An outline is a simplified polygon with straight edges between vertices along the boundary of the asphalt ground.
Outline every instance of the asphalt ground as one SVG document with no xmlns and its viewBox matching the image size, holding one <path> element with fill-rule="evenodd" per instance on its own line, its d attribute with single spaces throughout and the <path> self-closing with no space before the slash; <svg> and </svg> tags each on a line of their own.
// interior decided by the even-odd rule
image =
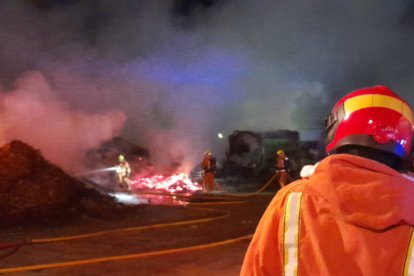
<svg viewBox="0 0 414 276">
<path fill-rule="evenodd" d="M 0 239 L 4 245 L 22 242 L 22 245 L 0 249 L 0 274 L 21 275 L 238 275 L 247 246 L 261 216 L 273 196 L 272 192 L 258 194 L 216 194 L 210 195 L 184 196 L 179 200 L 187 204 L 178 206 L 142 205 L 126 215 L 106 218 L 83 218 L 68 225 L 59 225 L 51 227 L 30 227 L 0 230 Z"/>
</svg>

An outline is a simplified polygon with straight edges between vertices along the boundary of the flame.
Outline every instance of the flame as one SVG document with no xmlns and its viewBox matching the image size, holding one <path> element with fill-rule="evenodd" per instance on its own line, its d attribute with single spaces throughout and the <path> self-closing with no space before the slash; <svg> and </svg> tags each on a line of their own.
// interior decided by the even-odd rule
<svg viewBox="0 0 414 276">
<path fill-rule="evenodd" d="M 174 174 L 169 176 L 160 175 L 156 175 L 149 177 L 132 179 L 130 182 L 130 186 L 132 190 L 149 190 L 147 189 L 166 191 L 172 193 L 188 192 L 197 191 L 201 191 L 202 187 L 197 183 L 192 182 L 189 177 L 187 173 L 182 173 L 178 174 Z"/>
</svg>

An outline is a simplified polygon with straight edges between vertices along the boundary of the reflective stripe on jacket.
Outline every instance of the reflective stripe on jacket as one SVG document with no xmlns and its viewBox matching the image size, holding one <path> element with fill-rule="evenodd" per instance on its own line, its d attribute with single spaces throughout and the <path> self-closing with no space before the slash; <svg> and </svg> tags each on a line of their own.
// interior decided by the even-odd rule
<svg viewBox="0 0 414 276">
<path fill-rule="evenodd" d="M 331 156 L 321 161 L 313 175 L 308 179 L 300 180 L 280 190 L 267 209 L 260 222 L 246 254 L 240 275 L 362 275 L 367 276 L 414 275 L 413 247 L 414 203 L 414 183 L 397 172 L 377 162 L 355 156 L 342 154 Z"/>
</svg>

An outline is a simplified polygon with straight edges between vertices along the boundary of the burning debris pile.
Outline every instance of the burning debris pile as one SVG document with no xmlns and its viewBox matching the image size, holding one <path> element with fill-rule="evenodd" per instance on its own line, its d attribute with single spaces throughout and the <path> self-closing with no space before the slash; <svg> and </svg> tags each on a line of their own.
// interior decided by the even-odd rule
<svg viewBox="0 0 414 276">
<path fill-rule="evenodd" d="M 198 183 L 194 183 L 190 180 L 188 175 L 184 173 L 175 174 L 168 176 L 159 175 L 155 175 L 151 177 L 141 178 L 137 178 L 131 181 L 130 185 L 132 189 L 137 190 L 155 190 L 168 192 L 173 193 L 188 192 L 201 191 L 202 189 Z"/>
<path fill-rule="evenodd" d="M 163 169 L 156 168 L 152 162 L 150 152 L 145 148 L 138 146 L 122 137 L 116 137 L 104 144 L 100 148 L 92 150 L 88 154 L 89 171 L 83 174 L 85 178 L 96 186 L 108 191 L 124 191 L 128 190 L 134 192 L 156 192 L 179 193 L 195 192 L 203 190 L 200 184 L 191 180 L 188 174 L 179 170 L 181 162 L 171 161 L 170 166 Z M 120 156 L 126 162 L 130 168 L 130 175 L 126 176 L 127 180 L 124 186 L 119 184 L 120 179 L 119 174 L 125 172 L 119 160 Z"/>
<path fill-rule="evenodd" d="M 25 223 L 30 223 L 40 221 L 48 221 L 82 214 L 91 215 L 98 215 L 103 213 L 110 208 L 118 207 L 111 197 L 102 195 L 96 190 L 86 187 L 85 184 L 71 177 L 57 167 L 45 160 L 39 151 L 20 141 L 13 141 L 0 148 L 0 225 L 11 225 Z"/>
</svg>

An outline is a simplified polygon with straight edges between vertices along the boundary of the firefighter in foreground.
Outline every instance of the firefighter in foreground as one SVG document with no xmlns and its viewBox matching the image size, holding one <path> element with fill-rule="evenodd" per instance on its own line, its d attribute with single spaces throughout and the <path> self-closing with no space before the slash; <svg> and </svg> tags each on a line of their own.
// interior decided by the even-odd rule
<svg viewBox="0 0 414 276">
<path fill-rule="evenodd" d="M 202 165 L 202 169 L 204 170 L 203 185 L 205 192 L 209 192 L 215 189 L 215 184 L 216 164 L 216 160 L 210 151 L 206 151 L 203 158 Z"/>
<path fill-rule="evenodd" d="M 120 188 L 130 190 L 130 186 L 129 183 L 130 179 L 129 178 L 131 174 L 131 169 L 129 164 L 126 160 L 124 155 L 119 155 L 118 160 L 119 162 L 117 166 L 116 165 L 117 182 Z"/>
<path fill-rule="evenodd" d="M 277 179 L 281 189 L 283 187 L 288 183 L 292 180 L 291 179 L 288 173 L 289 171 L 289 162 L 285 152 L 282 150 L 278 150 L 276 153 L 275 175 L 276 179 Z"/>
<path fill-rule="evenodd" d="M 329 155 L 320 162 L 312 175 L 292 183 L 279 191 L 268 207 L 259 224 L 246 254 L 240 275 L 362 275 L 367 276 L 414 275 L 414 203 L 414 182 L 399 172 L 403 159 L 407 158 L 411 149 L 413 126 L 413 116 L 411 107 L 402 99 L 385 86 L 376 86 L 353 91 L 338 101 L 326 121 L 326 150 Z"/>
</svg>

